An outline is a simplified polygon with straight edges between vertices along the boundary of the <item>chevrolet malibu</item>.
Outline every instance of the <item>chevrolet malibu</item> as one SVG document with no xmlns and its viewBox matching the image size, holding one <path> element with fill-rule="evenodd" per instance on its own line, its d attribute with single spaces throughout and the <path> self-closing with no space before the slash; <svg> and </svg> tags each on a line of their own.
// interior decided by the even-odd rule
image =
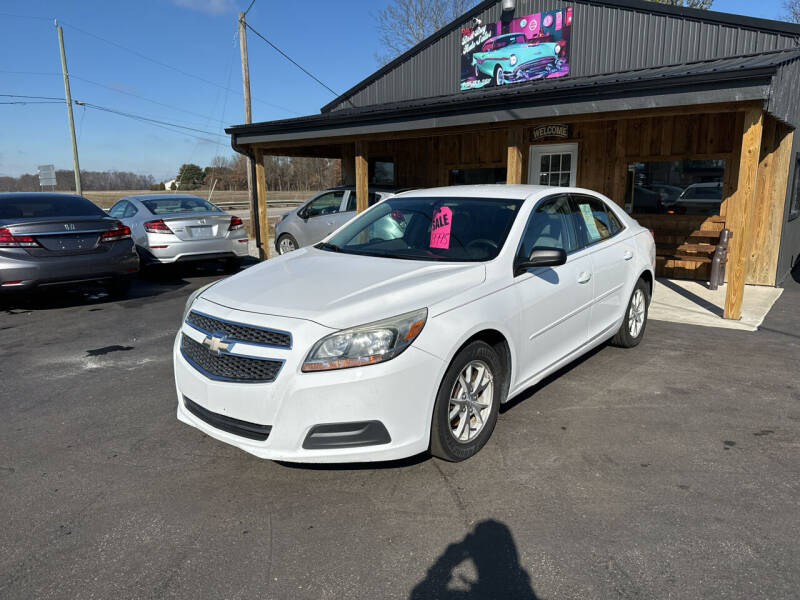
<svg viewBox="0 0 800 600">
<path fill-rule="evenodd" d="M 654 276 L 655 249 L 652 235 L 602 194 L 578 188 L 492 185 L 452 187 L 403 193 L 373 206 L 317 245 L 292 252 L 196 291 L 189 299 L 173 352 L 180 420 L 214 437 L 263 458 L 301 462 L 342 462 L 398 459 L 427 451 L 445 460 L 460 461 L 477 453 L 493 433 L 500 405 L 607 339 L 622 347 L 636 347 L 644 335 Z"/>
</svg>

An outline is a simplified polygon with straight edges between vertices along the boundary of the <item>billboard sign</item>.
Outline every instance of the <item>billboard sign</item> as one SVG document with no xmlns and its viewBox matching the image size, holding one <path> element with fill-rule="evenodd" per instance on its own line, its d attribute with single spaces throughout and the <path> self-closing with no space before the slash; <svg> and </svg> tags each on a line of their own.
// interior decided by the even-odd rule
<svg viewBox="0 0 800 600">
<path fill-rule="evenodd" d="M 38 173 L 40 185 L 41 187 L 48 186 L 56 186 L 56 177 L 55 172 L 54 165 L 50 164 L 48 165 L 42 165 L 38 166 Z"/>
<path fill-rule="evenodd" d="M 549 78 L 563 77 L 569 74 L 570 37 L 573 17 L 573 7 L 569 7 L 524 16 L 514 20 L 466 27 L 461 30 L 461 91 L 467 90 Z"/>
</svg>

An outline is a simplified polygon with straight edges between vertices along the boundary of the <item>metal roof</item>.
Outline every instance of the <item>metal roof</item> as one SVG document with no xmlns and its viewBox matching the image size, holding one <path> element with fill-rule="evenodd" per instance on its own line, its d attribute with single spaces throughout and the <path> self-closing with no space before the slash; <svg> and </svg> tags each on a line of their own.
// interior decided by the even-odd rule
<svg viewBox="0 0 800 600">
<path fill-rule="evenodd" d="M 591 112 L 753 100 L 769 101 L 776 75 L 783 66 L 795 66 L 800 58 L 800 48 L 734 57 L 581 77 L 540 80 L 410 101 L 345 109 L 310 116 L 230 127 L 225 131 L 233 136 L 233 146 L 249 143 L 362 134 L 409 129 L 489 122 Z M 777 117 L 785 121 L 792 111 L 782 111 Z"/>
<path fill-rule="evenodd" d="M 792 36 L 800 36 L 800 25 L 786 22 L 750 17 L 714 11 L 689 8 L 644 0 L 580 0 L 575 4 L 585 4 L 612 9 L 624 9 L 657 15 L 678 17 L 692 21 L 755 31 L 759 31 Z M 481 15 L 499 4 L 499 0 L 484 0 L 449 24 L 443 27 L 360 82 L 323 107 L 321 112 L 327 112 L 341 106 L 355 95 L 402 65 L 429 47 L 457 30 L 470 19 Z"/>
</svg>

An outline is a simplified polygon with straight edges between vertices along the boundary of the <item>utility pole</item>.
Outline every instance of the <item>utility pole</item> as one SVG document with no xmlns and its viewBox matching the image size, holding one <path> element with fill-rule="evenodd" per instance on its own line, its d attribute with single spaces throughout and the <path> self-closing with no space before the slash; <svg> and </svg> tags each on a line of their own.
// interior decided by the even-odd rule
<svg viewBox="0 0 800 600">
<path fill-rule="evenodd" d="M 238 21 L 243 88 L 245 125 L 252 123 L 249 68 L 246 31 L 246 12 L 239 12 Z M 265 249 L 261 247 L 261 237 L 258 231 L 258 215 L 257 196 L 254 192 L 254 174 L 255 166 L 252 160 L 248 155 L 247 160 L 247 171 L 249 200 L 249 211 L 251 227 L 255 234 L 259 255 L 262 260 L 269 257 L 269 248 Z"/>
<path fill-rule="evenodd" d="M 74 167 L 74 172 L 76 191 L 76 195 L 82 195 L 82 192 L 77 144 L 74 125 L 74 121 L 70 87 L 68 71 L 65 53 L 62 28 L 58 25 L 57 20 L 54 22 L 57 29 L 60 49 L 60 53 L 65 92 L 65 98 L 67 106 L 68 118 L 71 137 Z"/>
</svg>

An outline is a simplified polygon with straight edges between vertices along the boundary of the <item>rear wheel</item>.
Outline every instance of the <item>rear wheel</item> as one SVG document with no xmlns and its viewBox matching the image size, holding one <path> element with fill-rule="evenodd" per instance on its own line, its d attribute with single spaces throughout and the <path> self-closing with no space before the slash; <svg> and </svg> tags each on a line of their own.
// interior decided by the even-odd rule
<svg viewBox="0 0 800 600">
<path fill-rule="evenodd" d="M 457 354 L 447 371 L 440 387 L 433 413 L 431 437 L 431 454 L 445 460 L 456 462 L 472 457 L 483 447 L 490 437 L 496 424 L 499 408 L 505 388 L 503 380 L 504 370 L 497 352 L 488 344 L 482 341 L 476 341 L 469 344 Z"/>
<path fill-rule="evenodd" d="M 644 280 L 639 279 L 630 298 L 623 322 L 619 330 L 611 341 L 612 344 L 620 347 L 629 348 L 637 346 L 643 338 L 647 322 L 650 294 L 648 285 Z"/>
<path fill-rule="evenodd" d="M 278 239 L 278 250 L 280 255 L 285 254 L 297 250 L 299 246 L 296 239 L 290 234 L 282 234 Z"/>
</svg>

